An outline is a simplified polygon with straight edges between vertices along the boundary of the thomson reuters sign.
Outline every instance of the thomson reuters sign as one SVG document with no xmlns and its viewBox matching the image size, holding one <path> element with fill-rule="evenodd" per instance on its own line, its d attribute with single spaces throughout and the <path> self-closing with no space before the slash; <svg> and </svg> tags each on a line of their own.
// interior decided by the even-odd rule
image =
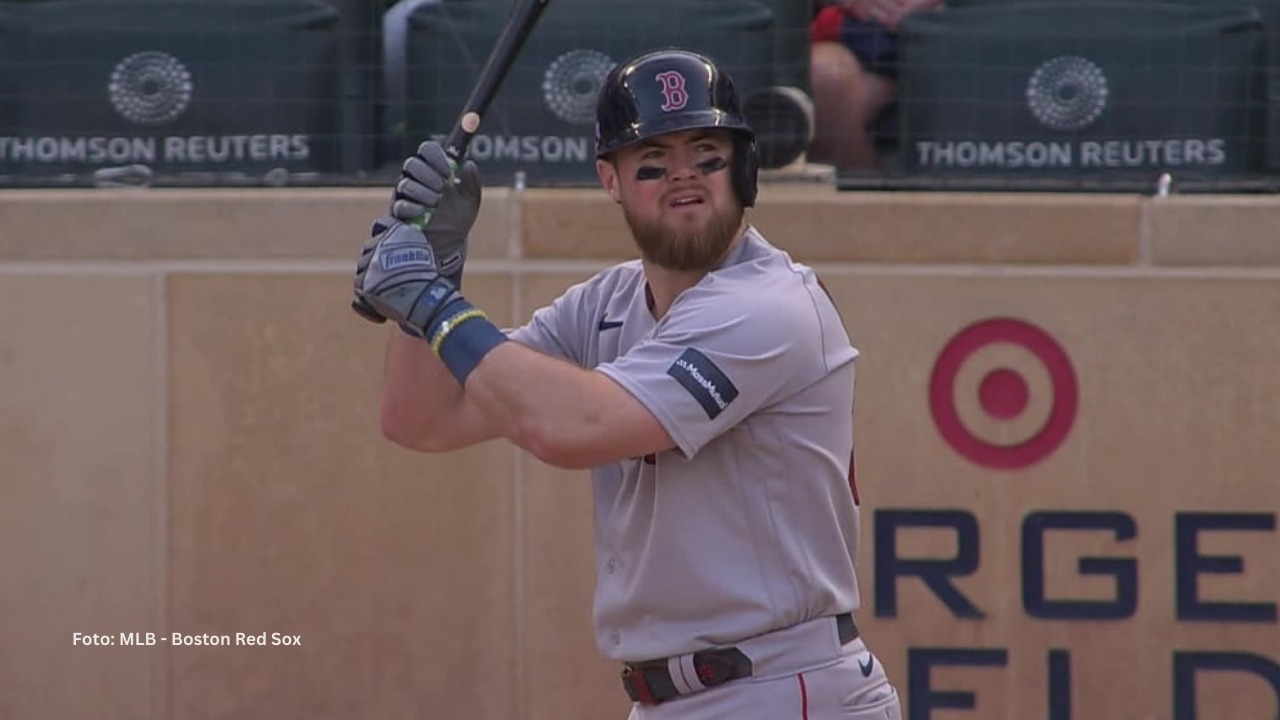
<svg viewBox="0 0 1280 720">
<path fill-rule="evenodd" d="M 1224 164 L 1227 160 L 1226 139 L 1219 137 L 1092 139 L 1071 139 L 1069 135 L 1096 128 L 1098 121 L 1105 117 L 1114 99 L 1111 85 L 1102 66 L 1084 56 L 1064 55 L 1050 58 L 1027 70 L 1025 90 L 1026 111 L 1045 132 L 1044 138 L 1032 140 L 970 139 L 917 141 L 914 145 L 917 165 L 921 167 L 1002 169 L 1042 168 L 1061 169 L 1165 168 L 1171 166 L 1210 167 Z"/>
<path fill-rule="evenodd" d="M 208 123 L 191 109 L 201 90 L 193 65 L 170 53 L 147 49 L 123 57 L 112 65 L 106 80 L 102 99 L 127 123 L 127 130 L 97 134 L 0 136 L 0 163 L 16 165 L 29 164 L 115 165 L 134 164 L 152 165 L 219 166 L 246 162 L 285 163 L 310 160 L 312 137 L 304 132 L 289 133 L 195 134 L 180 131 L 183 122 L 198 128 Z M 219 100 L 205 96 L 205 103 L 216 104 Z"/>
</svg>

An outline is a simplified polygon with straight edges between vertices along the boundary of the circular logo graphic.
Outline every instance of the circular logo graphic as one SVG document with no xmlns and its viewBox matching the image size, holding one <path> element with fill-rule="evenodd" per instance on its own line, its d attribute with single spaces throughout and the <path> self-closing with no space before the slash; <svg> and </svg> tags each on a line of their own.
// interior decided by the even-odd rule
<svg viewBox="0 0 1280 720">
<path fill-rule="evenodd" d="M 1080 56 L 1060 56 L 1047 61 L 1035 70 L 1028 83 L 1026 94 L 1031 112 L 1043 125 L 1056 130 L 1076 130 L 1086 127 L 1097 119 L 1106 107 L 1108 95 L 1108 86 L 1105 76 L 1096 64 Z"/>
<path fill-rule="evenodd" d="M 981 466 L 999 469 L 1019 469 L 1035 464 L 1054 452 L 1066 438 L 1075 419 L 1078 403 L 1078 388 L 1074 369 L 1065 351 L 1048 333 L 1036 326 L 1017 319 L 993 318 L 971 325 L 952 338 L 944 347 L 933 368 L 929 390 L 930 409 L 936 426 L 949 445 L 964 457 Z"/>
<path fill-rule="evenodd" d="M 163 52 L 147 51 L 131 55 L 116 65 L 111 74 L 108 89 L 111 104 L 126 119 L 136 124 L 155 126 L 173 121 L 185 111 L 192 97 L 193 85 L 190 73 L 178 59 Z"/>
<path fill-rule="evenodd" d="M 579 49 L 561 54 L 549 65 L 544 75 L 543 84 L 544 99 L 549 109 L 560 119 L 573 124 L 590 125 L 594 122 L 597 95 L 608 73 L 616 64 L 609 56 L 599 51 Z"/>
</svg>

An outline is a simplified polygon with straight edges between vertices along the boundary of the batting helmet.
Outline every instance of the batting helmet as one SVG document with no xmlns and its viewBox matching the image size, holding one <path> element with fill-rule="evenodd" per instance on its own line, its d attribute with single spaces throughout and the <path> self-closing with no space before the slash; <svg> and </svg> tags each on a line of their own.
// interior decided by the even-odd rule
<svg viewBox="0 0 1280 720">
<path fill-rule="evenodd" d="M 756 197 L 759 161 L 754 132 L 744 119 L 733 80 L 704 55 L 678 49 L 662 49 L 642 53 L 617 65 L 606 77 L 598 97 L 596 119 L 596 156 L 602 158 L 627 145 L 652 137 L 682 130 L 720 128 L 731 130 L 734 140 L 733 179 L 734 189 L 744 207 L 753 206 Z"/>
</svg>

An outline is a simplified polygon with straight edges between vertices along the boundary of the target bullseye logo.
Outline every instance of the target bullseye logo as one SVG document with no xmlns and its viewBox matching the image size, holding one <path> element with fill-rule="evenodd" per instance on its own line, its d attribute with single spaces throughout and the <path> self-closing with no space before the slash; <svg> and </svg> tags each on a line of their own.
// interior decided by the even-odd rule
<svg viewBox="0 0 1280 720">
<path fill-rule="evenodd" d="M 949 341 L 935 363 L 930 382 L 929 394 L 931 413 L 939 432 L 954 450 L 979 466 L 1001 469 L 1020 469 L 1041 461 L 1057 449 L 1066 438 L 1075 419 L 1078 403 L 1078 385 L 1070 358 L 1055 339 L 1038 326 L 1016 319 L 995 317 L 967 327 Z"/>
</svg>

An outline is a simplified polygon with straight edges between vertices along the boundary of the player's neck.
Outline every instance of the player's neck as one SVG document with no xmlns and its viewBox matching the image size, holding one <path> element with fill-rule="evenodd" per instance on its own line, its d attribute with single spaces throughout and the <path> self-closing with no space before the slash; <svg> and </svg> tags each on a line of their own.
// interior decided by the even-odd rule
<svg viewBox="0 0 1280 720">
<path fill-rule="evenodd" d="M 707 275 L 709 271 L 675 271 L 655 265 L 645 260 L 643 264 L 647 285 L 649 308 L 655 319 L 662 319 L 677 297 L 686 290 L 696 285 Z M 716 263 L 717 267 L 741 245 L 747 226 L 745 220 L 734 239 Z"/>
<path fill-rule="evenodd" d="M 703 271 L 685 272 L 674 271 L 652 265 L 645 262 L 645 273 L 648 289 L 649 308 L 655 319 L 661 319 L 681 293 L 697 284 L 707 274 Z"/>
</svg>

